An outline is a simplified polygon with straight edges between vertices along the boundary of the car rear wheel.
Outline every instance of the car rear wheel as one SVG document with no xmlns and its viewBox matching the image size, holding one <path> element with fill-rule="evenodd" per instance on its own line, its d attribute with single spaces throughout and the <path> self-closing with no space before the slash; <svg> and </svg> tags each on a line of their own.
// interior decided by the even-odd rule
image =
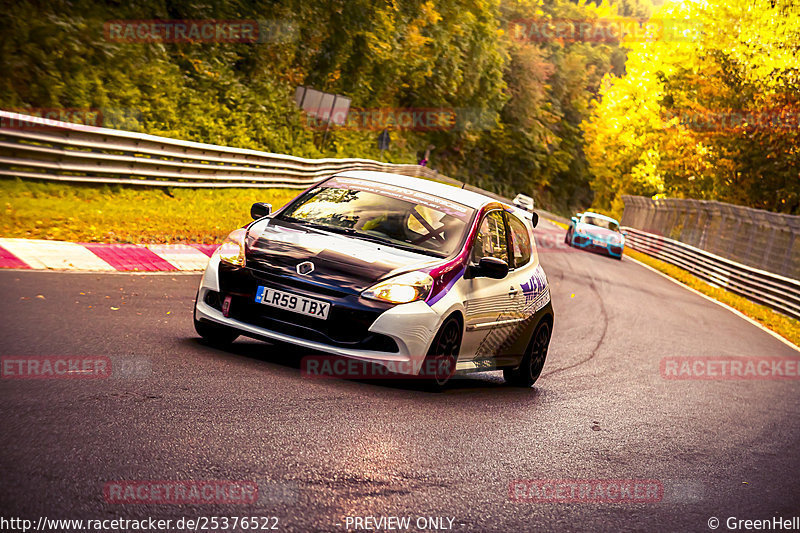
<svg viewBox="0 0 800 533">
<path fill-rule="evenodd" d="M 421 374 L 428 389 L 436 391 L 442 390 L 454 375 L 462 338 L 462 325 L 456 317 L 449 317 L 443 324 L 433 341 L 425 360 Z"/>
<path fill-rule="evenodd" d="M 513 369 L 507 368 L 503 371 L 506 382 L 513 386 L 530 387 L 536 382 L 540 375 L 544 366 L 549 346 L 551 331 L 550 323 L 546 320 L 542 320 L 535 330 L 519 368 Z"/>
</svg>

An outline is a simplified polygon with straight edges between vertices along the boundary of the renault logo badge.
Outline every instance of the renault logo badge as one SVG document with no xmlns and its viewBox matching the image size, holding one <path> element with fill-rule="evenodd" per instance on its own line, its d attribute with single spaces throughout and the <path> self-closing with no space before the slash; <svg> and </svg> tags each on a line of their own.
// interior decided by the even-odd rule
<svg viewBox="0 0 800 533">
<path fill-rule="evenodd" d="M 296 270 L 298 274 L 303 275 L 307 275 L 314 271 L 314 264 L 308 260 L 297 265 Z"/>
</svg>

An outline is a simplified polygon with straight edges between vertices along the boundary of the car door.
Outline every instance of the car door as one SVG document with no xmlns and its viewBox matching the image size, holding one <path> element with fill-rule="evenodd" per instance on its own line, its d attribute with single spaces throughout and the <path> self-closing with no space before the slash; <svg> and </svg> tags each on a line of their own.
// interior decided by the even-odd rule
<svg viewBox="0 0 800 533">
<path fill-rule="evenodd" d="M 465 301 L 465 333 L 462 341 L 461 360 L 479 360 L 493 357 L 501 343 L 503 326 L 507 321 L 517 318 L 513 310 L 515 300 L 521 291 L 506 277 L 502 279 L 493 279 L 485 277 L 476 277 L 466 280 Z M 503 209 L 495 209 L 484 214 L 471 250 L 471 264 L 476 265 L 482 257 L 493 257 L 509 263 L 510 259 L 507 223 Z"/>
<path fill-rule="evenodd" d="M 544 300 L 548 296 L 543 294 L 546 289 L 546 279 L 542 270 L 538 265 L 530 226 L 512 213 L 506 213 L 512 267 L 507 279 L 513 298 L 510 299 L 508 311 L 509 319 L 504 325 L 503 340 L 496 350 L 497 365 L 516 365 L 524 354 L 535 326 L 532 319 Z"/>
<path fill-rule="evenodd" d="M 538 267 L 532 242 L 531 227 L 514 215 L 498 210 L 487 214 L 481 224 L 473 247 L 471 259 L 475 265 L 483 255 L 505 260 L 509 265 L 509 274 L 501 280 L 479 277 L 469 280 L 471 290 L 465 301 L 466 325 L 461 360 L 471 360 L 476 367 L 512 366 L 518 363 L 524 352 L 532 331 L 536 300 L 545 287 L 546 282 Z"/>
</svg>

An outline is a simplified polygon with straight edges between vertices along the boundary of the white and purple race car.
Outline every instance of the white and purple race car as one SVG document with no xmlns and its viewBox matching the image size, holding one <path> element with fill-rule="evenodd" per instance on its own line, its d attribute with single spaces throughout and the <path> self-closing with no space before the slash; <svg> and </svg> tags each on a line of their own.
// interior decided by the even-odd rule
<svg viewBox="0 0 800 533">
<path fill-rule="evenodd" d="M 508 383 L 529 387 L 537 380 L 544 366 L 553 326 L 553 314 L 547 279 L 538 259 L 533 234 L 539 216 L 483 195 L 432 181 L 381 172 L 348 171 L 319 182 L 273 213 L 270 204 L 257 203 L 251 207 L 252 224 L 232 232 L 211 258 L 200 285 L 194 311 L 195 329 L 206 341 L 220 345 L 232 342 L 240 335 L 292 344 L 309 350 L 375 363 L 396 372 L 427 378 L 438 389 L 456 373 L 502 369 Z"/>
</svg>

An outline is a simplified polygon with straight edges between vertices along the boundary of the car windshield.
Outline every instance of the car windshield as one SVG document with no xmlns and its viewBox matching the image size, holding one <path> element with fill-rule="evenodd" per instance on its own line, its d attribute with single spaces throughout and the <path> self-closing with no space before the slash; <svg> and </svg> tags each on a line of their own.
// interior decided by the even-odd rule
<svg viewBox="0 0 800 533">
<path fill-rule="evenodd" d="M 584 215 L 582 218 L 582 223 L 599 227 L 611 230 L 617 232 L 619 231 L 619 227 L 617 223 L 606 219 L 589 215 Z"/>
<path fill-rule="evenodd" d="M 473 209 L 449 200 L 404 188 L 356 179 L 335 178 L 301 196 L 280 214 L 281 219 L 348 234 L 356 238 L 385 243 L 389 245 L 431 255 L 446 257 L 456 251 L 462 242 L 468 225 L 474 214 Z"/>
</svg>

